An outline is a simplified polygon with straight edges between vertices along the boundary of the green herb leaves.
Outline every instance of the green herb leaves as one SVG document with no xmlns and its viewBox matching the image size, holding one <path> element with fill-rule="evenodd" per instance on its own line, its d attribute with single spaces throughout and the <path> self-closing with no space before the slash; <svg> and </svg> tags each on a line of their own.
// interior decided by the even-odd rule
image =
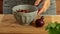
<svg viewBox="0 0 60 34">
<path fill-rule="evenodd" d="M 60 34 L 60 23 L 56 22 L 51 22 L 46 26 L 46 30 L 48 30 L 49 34 Z"/>
</svg>

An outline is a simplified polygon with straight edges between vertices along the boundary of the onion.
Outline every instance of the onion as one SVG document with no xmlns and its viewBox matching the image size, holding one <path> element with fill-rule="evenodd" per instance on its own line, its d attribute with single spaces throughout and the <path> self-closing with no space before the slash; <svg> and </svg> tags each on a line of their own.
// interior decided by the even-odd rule
<svg viewBox="0 0 60 34">
<path fill-rule="evenodd" d="M 44 24 L 43 18 L 44 20 L 43 15 L 41 18 L 36 20 L 35 23 L 36 27 L 42 27 Z"/>
</svg>

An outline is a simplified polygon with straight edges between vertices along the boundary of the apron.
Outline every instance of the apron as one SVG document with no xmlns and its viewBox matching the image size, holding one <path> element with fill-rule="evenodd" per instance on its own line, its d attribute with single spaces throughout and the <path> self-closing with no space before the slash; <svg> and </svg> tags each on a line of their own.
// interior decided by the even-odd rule
<svg viewBox="0 0 60 34">
<path fill-rule="evenodd" d="M 20 4 L 25 4 L 34 5 L 34 2 L 37 0 L 4 0 L 3 5 L 3 13 L 6 14 L 12 14 L 12 7 L 13 7 Z M 56 4 L 55 0 L 50 0 L 51 3 L 50 6 L 46 12 L 41 14 L 42 15 L 56 15 Z"/>
</svg>

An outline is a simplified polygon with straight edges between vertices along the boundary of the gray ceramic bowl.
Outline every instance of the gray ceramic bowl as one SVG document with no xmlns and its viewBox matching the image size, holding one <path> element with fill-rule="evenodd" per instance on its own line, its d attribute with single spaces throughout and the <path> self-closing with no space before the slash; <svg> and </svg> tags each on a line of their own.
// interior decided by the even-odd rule
<svg viewBox="0 0 60 34">
<path fill-rule="evenodd" d="M 13 10 L 13 13 L 15 17 L 20 23 L 21 24 L 25 25 L 29 25 L 35 18 L 37 14 L 38 10 L 37 11 L 37 7 L 30 5 L 16 5 L 18 6 L 14 6 L 12 10 Z M 24 13 L 15 11 L 18 10 L 20 9 L 23 10 L 21 9 L 26 10 L 30 10 L 32 12 Z"/>
</svg>

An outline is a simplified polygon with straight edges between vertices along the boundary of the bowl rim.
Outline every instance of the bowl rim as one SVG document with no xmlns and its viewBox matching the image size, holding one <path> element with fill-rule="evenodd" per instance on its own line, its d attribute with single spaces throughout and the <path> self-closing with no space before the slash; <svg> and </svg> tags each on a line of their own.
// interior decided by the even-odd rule
<svg viewBox="0 0 60 34">
<path fill-rule="evenodd" d="M 16 12 L 18 11 L 14 11 L 14 8 L 20 6 L 25 6 L 23 5 L 27 6 L 31 6 L 36 8 L 36 10 L 32 11 L 34 12 L 39 10 L 38 9 L 36 6 L 31 5 L 21 4 L 22 5 L 17 5 L 12 8 L 13 13 L 14 12 Z M 28 13 L 32 13 L 32 12 L 28 12 Z M 21 13 L 23 12 L 18 12 L 20 13 Z"/>
</svg>

